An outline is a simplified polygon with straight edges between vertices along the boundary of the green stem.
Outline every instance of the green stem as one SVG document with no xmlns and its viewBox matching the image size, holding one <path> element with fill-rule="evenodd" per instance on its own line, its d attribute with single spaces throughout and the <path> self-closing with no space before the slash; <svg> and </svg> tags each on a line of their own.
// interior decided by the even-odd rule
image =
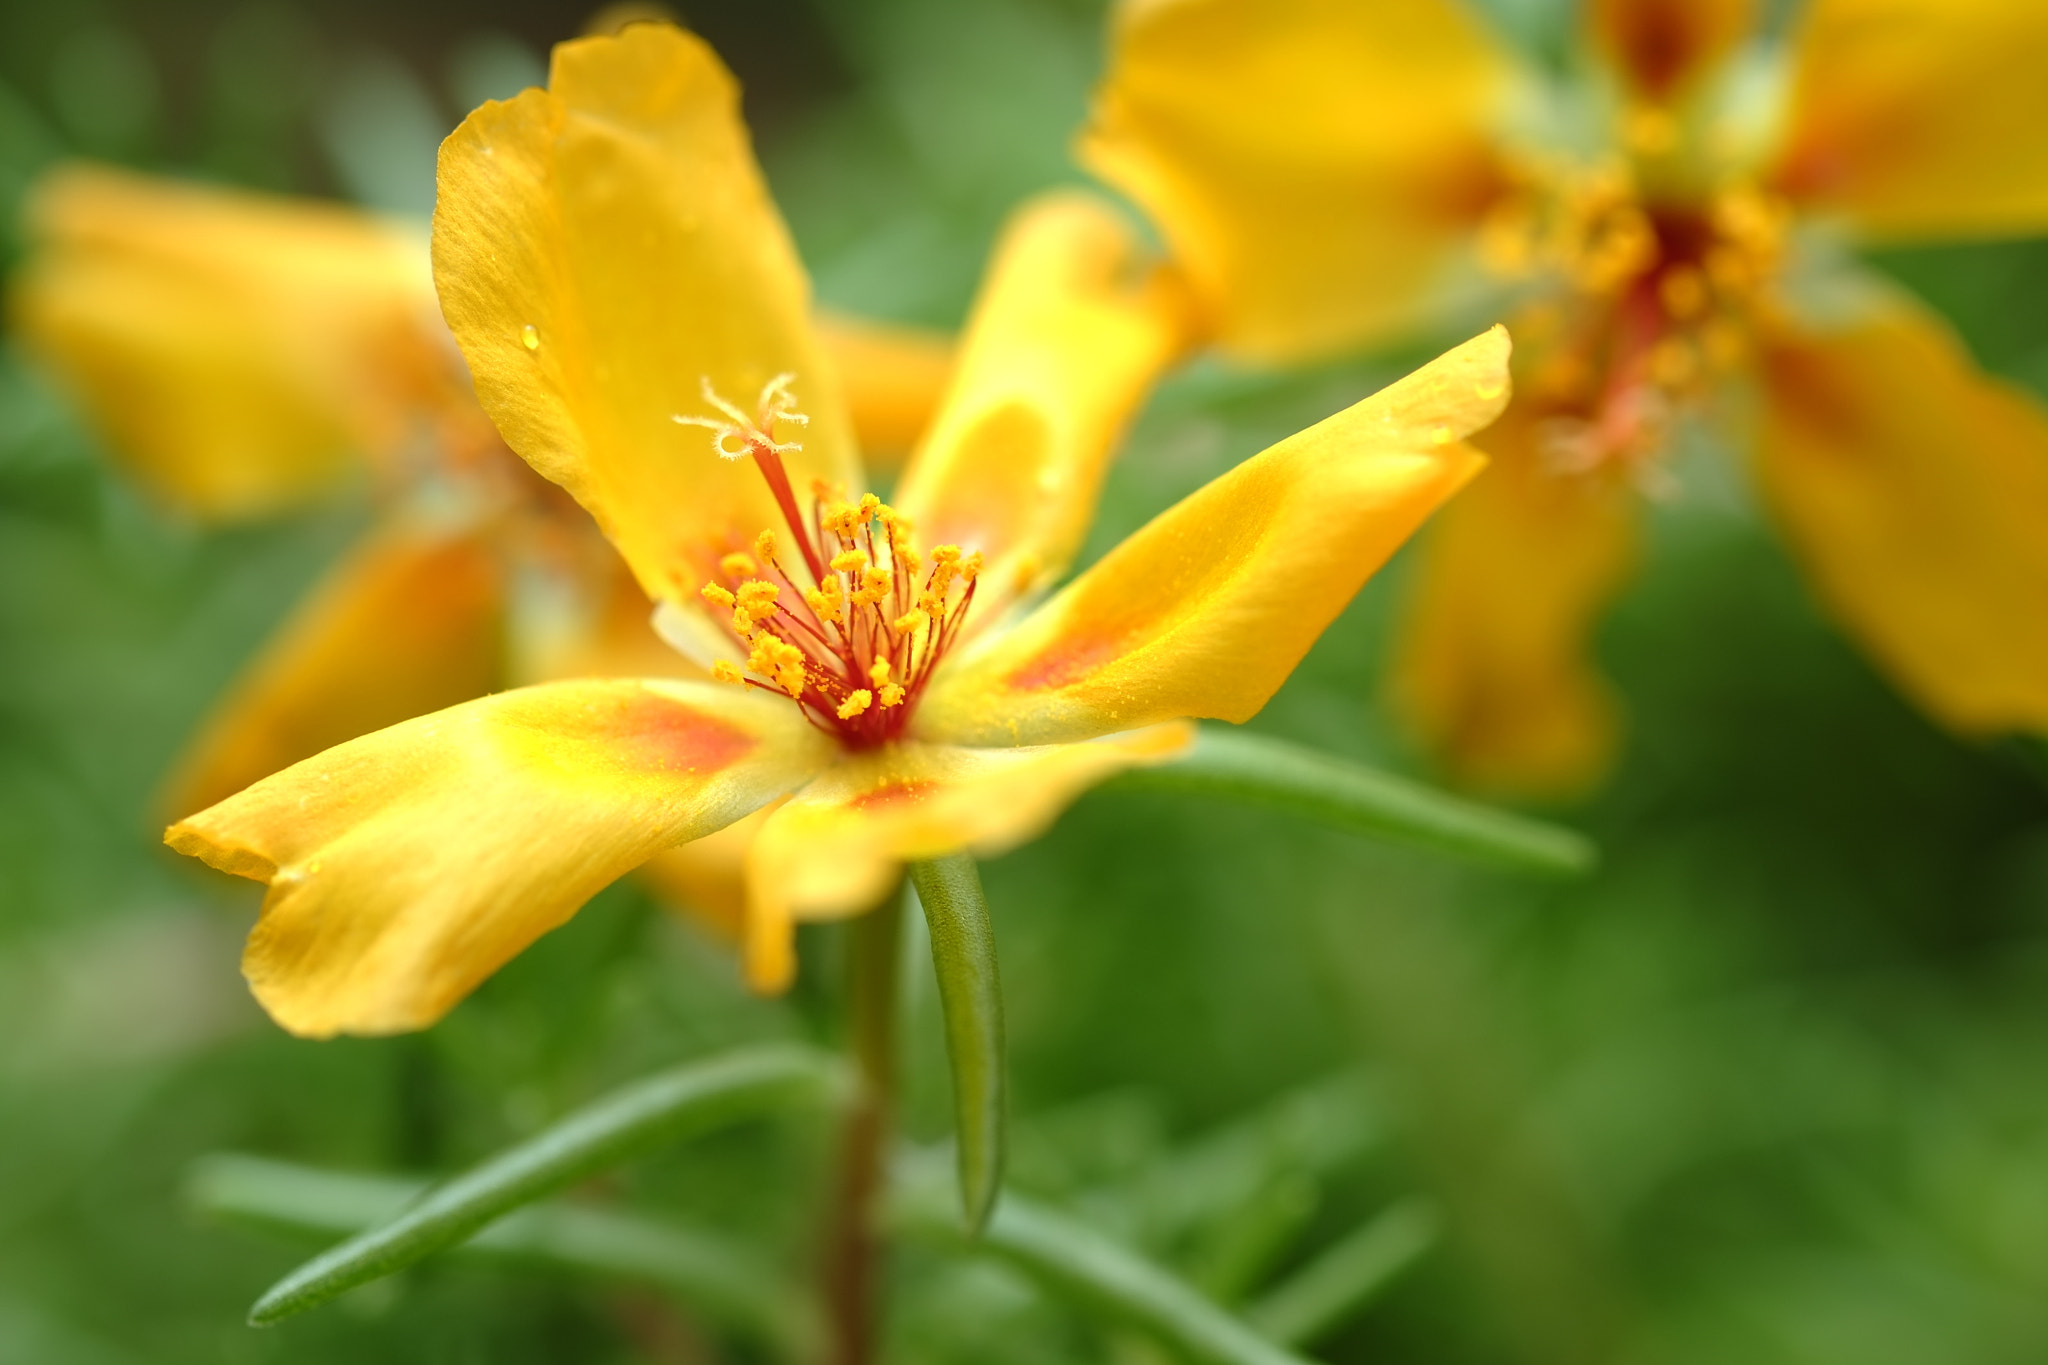
<svg viewBox="0 0 2048 1365">
<path fill-rule="evenodd" d="M 900 893 L 850 924 L 848 944 L 848 1041 L 857 1069 L 858 1087 L 843 1130 L 837 1185 L 826 1230 L 824 1287 L 833 1365 L 868 1365 L 873 1358 L 876 1332 L 875 1294 L 882 1249 L 875 1228 L 875 1206 L 882 1189 L 896 1076 L 895 1032 L 902 901 Z"/>
</svg>

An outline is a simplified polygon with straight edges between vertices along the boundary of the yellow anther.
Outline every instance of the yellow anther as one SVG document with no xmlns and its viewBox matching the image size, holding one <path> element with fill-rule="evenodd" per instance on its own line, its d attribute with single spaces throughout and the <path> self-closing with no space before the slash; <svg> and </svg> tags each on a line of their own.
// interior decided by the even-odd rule
<svg viewBox="0 0 2048 1365">
<path fill-rule="evenodd" d="M 974 582 L 983 567 L 984 559 L 981 551 L 977 550 L 967 555 L 960 565 L 960 571 L 963 582 L 968 583 Z"/>
<path fill-rule="evenodd" d="M 962 559 L 962 553 L 960 547 L 954 544 L 943 544 L 932 547 L 931 556 L 935 565 L 947 565 L 956 564 Z"/>
<path fill-rule="evenodd" d="M 737 607 L 734 611 L 731 621 L 732 628 L 742 640 L 751 641 L 755 638 L 758 628 L 755 621 L 744 607 Z"/>
<path fill-rule="evenodd" d="M 873 695 L 867 688 L 853 692 L 837 709 L 836 714 L 840 720 L 849 720 L 865 712 L 873 702 Z"/>
<path fill-rule="evenodd" d="M 735 552 L 723 556 L 720 561 L 720 567 L 727 577 L 735 579 L 743 579 L 751 576 L 758 572 L 758 565 L 752 557 L 742 552 Z"/>
<path fill-rule="evenodd" d="M 745 684 L 745 673 L 736 665 L 728 660 L 721 660 L 715 662 L 712 669 L 713 678 L 726 683 Z"/>
<path fill-rule="evenodd" d="M 905 689 L 898 684 L 890 683 L 880 687 L 879 692 L 880 705 L 885 709 L 901 705 L 905 695 Z"/>
<path fill-rule="evenodd" d="M 892 665 L 887 657 L 878 657 L 873 661 L 867 673 L 872 683 L 878 688 L 885 688 L 891 683 Z"/>
<path fill-rule="evenodd" d="M 892 561 L 901 565 L 906 573 L 913 577 L 920 571 L 922 562 L 918 551 L 906 541 L 892 545 Z"/>
<path fill-rule="evenodd" d="M 1664 273 L 1659 283 L 1659 292 L 1666 311 L 1674 318 L 1684 321 L 1698 316 L 1704 309 L 1709 299 L 1705 279 L 1697 268 L 1680 265 L 1672 268 Z"/>
<path fill-rule="evenodd" d="M 868 557 L 865 551 L 857 548 L 844 550 L 832 558 L 830 565 L 833 570 L 840 573 L 857 573 L 868 565 Z"/>
<path fill-rule="evenodd" d="M 892 589 L 892 575 L 888 570 L 871 566 L 861 570 L 861 586 L 852 593 L 852 601 L 858 605 L 868 605 L 879 604 L 889 596 Z"/>
<path fill-rule="evenodd" d="M 1698 354 L 1693 346 L 1680 337 L 1666 337 L 1655 345 L 1650 354 L 1651 373 L 1655 382 L 1667 389 L 1680 389 L 1696 377 L 1698 370 Z"/>
<path fill-rule="evenodd" d="M 827 579 L 822 589 L 809 589 L 804 592 L 804 599 L 813 612 L 822 619 L 844 625 L 845 598 L 840 580 L 835 577 Z"/>
<path fill-rule="evenodd" d="M 755 553 L 760 561 L 771 564 L 775 563 L 777 558 L 777 541 L 773 530 L 763 530 L 757 537 L 755 544 Z"/>
<path fill-rule="evenodd" d="M 852 505 L 841 501 L 828 505 L 822 515 L 823 527 L 840 538 L 844 542 L 850 542 L 856 538 L 858 522 L 858 513 Z"/>
<path fill-rule="evenodd" d="M 801 649 L 764 632 L 756 638 L 747 665 L 750 671 L 773 679 L 777 685 L 794 697 L 802 695 L 805 679 L 805 655 Z"/>
<path fill-rule="evenodd" d="M 738 609 L 755 620 L 763 620 L 776 614 L 779 585 L 756 579 L 740 584 L 737 594 Z"/>
<path fill-rule="evenodd" d="M 909 634 L 929 624 L 930 616 L 922 609 L 914 609 L 890 622 L 891 629 L 899 636 Z"/>
<path fill-rule="evenodd" d="M 707 582 L 701 590 L 701 595 L 714 606 L 723 609 L 729 609 L 735 606 L 736 600 L 732 592 L 717 584 Z"/>
<path fill-rule="evenodd" d="M 1677 145 L 1680 130 L 1677 121 L 1668 110 L 1653 106 L 1643 106 L 1630 111 L 1624 122 L 1623 136 L 1631 150 L 1640 156 L 1657 157 L 1669 152 Z"/>
</svg>

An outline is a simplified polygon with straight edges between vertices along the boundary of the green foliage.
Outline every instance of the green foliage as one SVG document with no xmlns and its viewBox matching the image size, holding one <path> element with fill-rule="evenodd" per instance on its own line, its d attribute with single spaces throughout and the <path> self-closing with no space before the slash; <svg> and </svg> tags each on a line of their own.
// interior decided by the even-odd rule
<svg viewBox="0 0 2048 1365">
<path fill-rule="evenodd" d="M 940 982 L 916 917 L 906 921 L 902 1128 L 928 1235 L 906 1238 L 890 1269 L 887 1360 L 1154 1362 L 1162 1349 L 1233 1360 L 1306 1348 L 1331 1361 L 1657 1360 L 1675 1365 L 2004 1365 L 2048 1352 L 2048 784 L 2023 752 L 1943 736 L 1894 697 L 1827 624 L 1737 482 L 1701 466 L 1654 516 L 1647 565 L 1599 641 L 1631 710 L 1627 762 L 1605 793 L 1565 816 L 1603 851 L 1583 880 L 1517 879 L 1299 820 L 1298 813 L 1123 786 L 1084 799 L 1046 839 L 980 869 L 1003 963 L 1010 1092 L 1008 1189 L 981 1244 L 965 1244 L 938 1148 L 958 1126 Z M 385 1224 L 434 1180 L 476 1168 L 639 1077 L 749 1044 L 836 1045 L 843 929 L 808 928 L 791 998 L 749 997 L 725 950 L 620 885 L 420 1037 L 314 1043 L 282 1037 L 249 1003 L 232 965 L 256 892 L 177 864 L 157 847 L 156 784 L 211 700 L 363 521 L 349 505 L 268 525 L 201 529 L 145 502 L 24 360 L 0 362 L 0 1357 L 68 1365 L 802 1358 L 814 1325 L 781 1304 L 810 1288 L 832 1136 L 814 1113 L 775 1113 L 613 1166 L 437 1255 L 263 1333 L 243 1325 L 249 1303 L 322 1241 Z M 986 243 L 1017 194 L 1079 177 L 1064 159 L 1099 49 L 1099 12 L 1079 0 L 822 0 L 818 6 L 688 7 L 740 64 L 771 176 L 828 303 L 932 323 L 959 319 Z M 335 5 L 123 6 L 0 7 L 0 203 L 9 213 L 35 170 L 68 149 L 277 188 L 417 198 L 417 171 L 338 149 L 414 135 L 346 79 L 399 62 L 447 124 L 463 91 L 489 91 L 583 16 L 526 31 Z M 1387 357 L 1280 379 L 1198 364 L 1158 394 L 1110 482 L 1091 554 L 1262 444 L 1369 392 L 1397 368 Z M 1244 737 L 1385 772 L 1415 771 L 1371 704 L 1399 562 L 1336 625 Z M 2030 242 L 1887 255 L 1881 263 L 1949 313 L 1989 365 L 2026 383 L 2048 380 L 2048 321 L 2021 301 L 2048 270 L 2048 247 Z M 1499 0 L 1500 22 L 1545 43 L 1545 5 Z M 107 80 L 127 80 L 127 106 L 92 103 Z"/>
</svg>

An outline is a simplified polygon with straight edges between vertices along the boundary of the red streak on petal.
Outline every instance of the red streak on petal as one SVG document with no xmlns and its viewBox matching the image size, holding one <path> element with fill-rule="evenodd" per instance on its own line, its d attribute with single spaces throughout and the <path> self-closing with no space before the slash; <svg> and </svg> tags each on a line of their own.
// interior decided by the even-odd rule
<svg viewBox="0 0 2048 1365">
<path fill-rule="evenodd" d="M 571 717 L 555 714 L 535 718 L 535 727 L 561 737 L 604 748 L 623 768 L 646 773 L 678 772 L 709 773 L 726 768 L 750 753 L 759 744 L 757 738 L 727 721 L 630 683 L 619 685 L 612 695 Z"/>
<path fill-rule="evenodd" d="M 1129 633 L 1095 634 L 1060 639 L 1034 657 L 1028 659 L 1006 677 L 1003 684 L 1011 690 L 1024 692 L 1057 689 L 1081 680 L 1128 650 Z"/>
<path fill-rule="evenodd" d="M 881 786 L 862 793 L 846 802 L 850 809 L 867 809 L 917 800 L 936 789 L 939 784 L 927 779 L 915 779 Z"/>
</svg>

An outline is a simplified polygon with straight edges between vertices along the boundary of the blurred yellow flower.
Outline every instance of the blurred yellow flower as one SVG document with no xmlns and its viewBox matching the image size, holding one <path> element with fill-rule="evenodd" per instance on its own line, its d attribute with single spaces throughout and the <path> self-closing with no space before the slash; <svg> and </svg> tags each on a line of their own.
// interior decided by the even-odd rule
<svg viewBox="0 0 2048 1365">
<path fill-rule="evenodd" d="M 836 377 L 811 321 L 806 277 L 752 159 L 731 79 L 703 43 L 669 26 L 639 25 L 556 48 L 549 88 L 477 110 L 443 146 L 434 241 L 439 296 L 482 399 L 510 446 L 589 509 L 659 607 L 663 633 L 723 681 L 609 679 L 542 683 L 451 708 L 333 748 L 172 827 L 171 846 L 270 886 L 243 964 L 257 996 L 286 1028 L 311 1035 L 423 1027 L 605 884 L 660 852 L 769 808 L 746 843 L 745 968 L 757 988 L 778 989 L 792 976 L 794 921 L 860 913 L 882 896 L 904 862 L 962 849 L 991 852 L 1032 836 L 1092 782 L 1182 751 L 1194 716 L 1242 720 L 1255 713 L 1362 582 L 1482 461 L 1463 441 L 1507 402 L 1507 337 L 1496 329 L 1354 407 L 1261 453 L 1164 513 L 1044 602 L 1029 604 L 1076 556 L 1120 428 L 1186 341 L 1185 299 L 1138 255 L 1129 230 L 1092 199 L 1062 194 L 1026 207 L 1000 244 L 942 406 L 889 507 L 866 495 Z"/>
<path fill-rule="evenodd" d="M 1964 733 L 2048 730 L 2048 427 L 2038 404 L 1978 372 L 1942 321 L 1848 265 L 1838 243 L 2041 232 L 2048 224 L 2048 8 L 2029 0 L 1810 0 L 1782 41 L 1765 32 L 1750 0 L 1587 0 L 1579 80 L 1558 83 L 1520 65 L 1455 0 L 1131 0 L 1117 14 L 1111 66 L 1080 149 L 1087 163 L 1154 214 L 1225 348 L 1253 361 L 1287 363 L 1382 341 L 1477 305 L 1512 307 L 1518 342 L 1516 403 L 1487 439 L 1496 464 L 1431 537 L 1393 680 L 1397 701 L 1458 773 L 1483 786 L 1565 790 L 1598 776 L 1611 757 L 1614 708 L 1587 659 L 1588 636 L 1633 560 L 1637 491 L 1665 484 L 1674 422 L 1710 418 L 1752 450 L 1754 480 L 1823 599 L 1893 681 L 1938 720 Z"/>
<path fill-rule="evenodd" d="M 129 467 L 164 500 L 209 520 L 269 515 L 335 492 L 368 472 L 382 513 L 371 532 L 302 604 L 216 709 L 170 781 L 166 802 L 178 811 L 208 805 L 331 745 L 516 681 L 594 673 L 643 673 L 671 657 L 647 627 L 648 602 L 582 510 L 509 453 L 476 401 L 434 298 L 424 231 L 334 206 L 169 181 L 105 168 L 72 165 L 39 183 L 27 211 L 32 251 L 11 286 L 15 329 L 69 387 Z M 850 393 L 862 440 L 889 452 L 907 448 L 930 415 L 952 360 L 949 341 L 911 329 L 832 317 L 822 327 Z"/>
</svg>

